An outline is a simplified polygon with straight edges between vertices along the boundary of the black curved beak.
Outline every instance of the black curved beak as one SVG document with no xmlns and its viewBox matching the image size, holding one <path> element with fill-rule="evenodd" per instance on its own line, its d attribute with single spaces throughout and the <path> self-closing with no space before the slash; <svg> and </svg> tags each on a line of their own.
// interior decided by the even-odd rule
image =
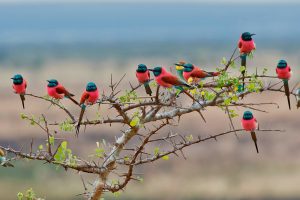
<svg viewBox="0 0 300 200">
<path fill-rule="evenodd" d="M 253 34 L 249 34 L 252 36 L 256 35 L 254 32 Z"/>
<path fill-rule="evenodd" d="M 11 79 L 14 80 L 13 76 Z"/>
<path fill-rule="evenodd" d="M 152 69 L 147 69 L 150 71 L 155 71 Z"/>
<path fill-rule="evenodd" d="M 47 82 L 50 82 L 50 80 L 47 80 Z"/>
</svg>

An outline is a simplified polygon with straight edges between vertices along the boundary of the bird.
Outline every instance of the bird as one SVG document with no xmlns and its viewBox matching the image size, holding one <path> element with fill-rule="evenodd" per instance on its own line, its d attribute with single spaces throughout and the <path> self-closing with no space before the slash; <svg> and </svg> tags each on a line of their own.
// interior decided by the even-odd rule
<svg viewBox="0 0 300 200">
<path fill-rule="evenodd" d="M 23 75 L 18 74 L 14 75 L 11 79 L 13 80 L 13 84 L 12 86 L 15 93 L 20 95 L 20 97 L 22 104 L 23 109 L 25 109 L 25 102 L 24 104 L 25 99 L 25 95 L 27 86 L 27 82 L 26 81 L 22 76 Z"/>
<path fill-rule="evenodd" d="M 180 62 L 174 63 L 176 69 L 177 75 L 181 80 L 186 81 L 184 77 L 183 76 L 184 67 L 183 66 L 186 62 L 183 60 L 178 61 Z"/>
<path fill-rule="evenodd" d="M 67 90 L 55 79 L 49 79 L 51 80 L 47 80 L 48 84 L 47 87 L 47 91 L 49 96 L 55 99 L 61 99 L 65 97 L 70 99 L 74 104 L 79 105 L 79 103 L 73 98 L 74 94 L 71 93 Z"/>
<path fill-rule="evenodd" d="M 285 94 L 287 97 L 289 109 L 291 110 L 290 99 L 290 95 L 289 86 L 288 82 L 291 77 L 292 74 L 290 66 L 289 66 L 285 60 L 279 60 L 279 61 L 276 68 L 277 77 L 283 81 L 285 92 Z"/>
<path fill-rule="evenodd" d="M 0 165 L 4 167 L 14 167 L 14 165 L 7 161 L 6 156 L 6 151 L 0 148 Z"/>
<path fill-rule="evenodd" d="M 150 80 L 150 73 L 145 64 L 139 64 L 137 69 L 136 72 L 136 76 L 140 84 L 143 84 L 145 88 L 146 93 L 150 96 L 152 95 L 152 91 L 149 84 Z"/>
<path fill-rule="evenodd" d="M 158 84 L 159 85 L 166 88 L 171 88 L 175 86 L 184 87 L 182 86 L 188 87 L 192 87 L 184 81 L 179 79 L 178 77 L 174 75 L 169 72 L 163 67 L 158 66 L 153 69 L 149 69 L 149 71 L 152 71 L 155 77 L 155 80 Z"/>
<path fill-rule="evenodd" d="M 256 49 L 256 46 L 253 39 L 251 38 L 256 34 L 252 34 L 248 32 L 244 32 L 241 36 L 238 43 L 238 47 L 240 52 L 241 64 L 241 66 L 244 66 L 246 68 L 246 58 L 248 54 L 252 52 L 252 51 Z M 243 89 L 244 91 L 245 85 L 245 80 L 244 82 L 245 73 L 246 69 L 244 70 L 242 71 Z"/>
<path fill-rule="evenodd" d="M 192 79 L 192 82 L 198 83 L 201 79 L 206 79 L 204 78 L 217 76 L 221 73 L 217 72 L 208 72 L 197 67 L 190 63 L 187 63 L 182 66 L 184 68 L 183 71 L 183 76 L 186 81 L 191 82 L 190 79 Z M 179 68 L 180 68 L 180 66 L 176 67 Z"/>
<path fill-rule="evenodd" d="M 78 123 L 76 129 L 76 134 L 78 137 L 79 133 L 80 126 L 85 110 L 87 105 L 92 105 L 96 103 L 99 97 L 99 92 L 95 83 L 93 82 L 89 82 L 86 86 L 86 88 L 84 92 L 82 94 L 80 101 L 81 111 L 79 117 Z"/>
<path fill-rule="evenodd" d="M 257 139 L 255 131 L 258 127 L 258 124 L 256 118 L 255 119 L 251 111 L 245 111 L 243 115 L 243 117 L 241 121 L 242 122 L 242 126 L 245 131 L 250 131 L 252 139 L 255 145 L 256 151 L 258 154 L 259 152 L 257 143 Z"/>
<path fill-rule="evenodd" d="M 187 83 L 176 76 L 167 71 L 164 67 L 159 66 L 152 69 L 149 69 L 149 71 L 152 71 L 155 77 L 155 80 L 157 83 L 159 85 L 166 88 L 171 88 L 173 87 L 180 90 L 180 91 L 185 93 L 188 96 L 194 101 L 198 102 L 200 104 L 191 94 L 186 91 L 185 91 L 184 87 L 191 88 L 191 86 Z M 206 122 L 205 118 L 204 117 L 200 111 L 199 112 L 203 120 Z"/>
</svg>

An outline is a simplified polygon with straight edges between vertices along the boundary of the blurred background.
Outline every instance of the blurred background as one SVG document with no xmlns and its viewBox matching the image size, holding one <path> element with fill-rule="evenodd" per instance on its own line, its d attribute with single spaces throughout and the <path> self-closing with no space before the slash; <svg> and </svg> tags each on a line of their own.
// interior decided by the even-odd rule
<svg viewBox="0 0 300 200">
<path fill-rule="evenodd" d="M 88 81 L 95 81 L 102 92 L 107 92 L 111 73 L 116 79 L 127 73 L 123 88 L 129 88 L 128 80 L 135 83 L 135 69 L 138 63 L 144 63 L 150 66 L 161 65 L 168 67 L 181 58 L 210 70 L 220 65 L 222 57 L 229 58 L 242 32 L 247 31 L 258 34 L 254 37 L 257 47 L 254 59 L 248 62 L 249 72 L 259 71 L 267 66 L 270 75 L 274 75 L 277 61 L 282 58 L 286 59 L 295 73 L 291 81 L 292 86 L 299 82 L 300 46 L 300 5 L 298 1 L 260 0 L 245 1 L 231 0 L 198 0 L 181 2 L 173 0 L 150 1 L 146 0 L 136 1 L 76 1 L 70 0 L 52 1 L 0 0 L 0 93 L 1 99 L 0 110 L 0 144 L 28 150 L 31 138 L 35 138 L 35 147 L 43 141 L 43 135 L 37 127 L 33 127 L 19 117 L 20 113 L 39 115 L 44 113 L 51 122 L 67 119 L 64 113 L 44 102 L 27 97 L 26 110 L 22 110 L 20 100 L 11 90 L 11 77 L 16 73 L 21 73 L 28 81 L 28 92 L 45 96 L 46 79 L 56 78 L 78 97 Z M 169 161 L 159 161 L 139 169 L 144 179 L 143 183 L 130 183 L 119 198 L 131 200 L 140 199 L 179 200 L 212 199 L 300 199 L 300 159 L 299 112 L 296 108 L 294 98 L 292 111 L 288 110 L 286 99 L 283 94 L 266 93 L 251 96 L 249 101 L 258 102 L 277 102 L 281 107 L 265 106 L 268 113 L 254 112 L 263 129 L 285 129 L 285 133 L 258 133 L 259 155 L 255 153 L 254 146 L 248 134 L 241 134 L 238 140 L 232 135 L 222 137 L 217 142 L 213 141 L 200 144 L 185 150 L 187 160 L 172 156 Z M 15 199 L 18 192 L 32 187 L 38 195 L 47 199 L 83 199 L 77 195 L 83 192 L 83 186 L 77 173 L 56 168 L 40 162 L 19 161 L 15 163 L 15 168 L 0 168 L 0 177 L 1 199 L 6 200 Z M 179 127 L 171 128 L 174 132 L 204 136 L 229 130 L 229 122 L 223 112 L 209 107 L 204 113 L 208 121 L 205 125 L 197 114 L 191 114 L 183 118 Z M 72 142 L 70 146 L 78 156 L 89 155 L 96 147 L 95 141 L 106 140 L 113 143 L 115 137 L 120 135 L 120 126 L 101 125 L 89 128 L 78 140 Z M 67 101 L 62 102 L 75 113 L 80 112 Z M 87 113 L 90 118 L 96 117 L 96 107 Z M 60 133 L 70 140 L 74 137 L 71 133 Z M 240 119 L 234 119 L 235 126 L 240 129 Z M 108 109 L 102 109 L 101 115 L 106 116 Z M 104 199 L 115 199 L 110 194 Z M 92 182 L 94 177 L 85 177 Z M 240 114 L 245 110 L 239 109 Z"/>
</svg>

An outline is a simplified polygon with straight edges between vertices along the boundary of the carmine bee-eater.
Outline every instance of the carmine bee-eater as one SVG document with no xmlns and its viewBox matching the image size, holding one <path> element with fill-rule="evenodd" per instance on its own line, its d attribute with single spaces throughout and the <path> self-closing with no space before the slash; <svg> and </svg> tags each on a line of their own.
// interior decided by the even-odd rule
<svg viewBox="0 0 300 200">
<path fill-rule="evenodd" d="M 79 104 L 73 97 L 74 95 L 72 94 L 61 85 L 57 80 L 53 79 L 49 80 L 46 81 L 48 81 L 47 90 L 49 96 L 56 99 L 61 99 L 65 97 L 70 99 L 71 101 L 77 105 L 79 105 Z"/>
<path fill-rule="evenodd" d="M 279 79 L 283 79 L 282 80 L 284 84 L 285 93 L 287 97 L 289 109 L 291 110 L 290 99 L 290 95 L 289 86 L 288 82 L 291 76 L 291 69 L 290 67 L 285 60 L 280 60 L 277 65 L 276 72 Z"/>
<path fill-rule="evenodd" d="M 246 59 L 247 55 L 253 51 L 256 47 L 253 39 L 252 38 L 253 35 L 256 35 L 248 32 L 244 32 L 241 36 L 238 43 L 238 47 L 240 52 L 241 62 L 241 66 L 247 67 L 246 66 Z M 245 75 L 245 70 L 242 71 L 243 83 L 243 91 L 245 87 L 244 77 Z"/>
<path fill-rule="evenodd" d="M 255 132 L 255 131 L 258 127 L 258 124 L 256 118 L 255 119 L 251 111 L 245 111 L 243 115 L 242 124 L 243 129 L 246 131 L 250 131 L 251 132 L 251 136 L 256 148 L 257 153 L 259 153 L 258 147 L 257 144 L 257 138 Z"/>
<path fill-rule="evenodd" d="M 27 82 L 26 81 L 22 76 L 23 75 L 17 74 L 12 78 L 11 78 L 13 81 L 13 86 L 12 86 L 14 90 L 15 93 L 20 95 L 20 98 L 22 102 L 23 109 L 25 109 L 25 105 L 24 103 L 25 99 L 25 95 L 27 86 Z"/>
<path fill-rule="evenodd" d="M 193 82 L 197 83 L 202 79 L 206 79 L 204 78 L 217 76 L 221 73 L 217 72 L 207 72 L 203 70 L 198 67 L 197 67 L 190 63 L 187 63 L 183 65 L 184 69 L 183 70 L 183 76 L 185 80 L 189 82 L 189 79 L 192 78 Z"/>
<path fill-rule="evenodd" d="M 89 82 L 86 87 L 86 88 L 81 97 L 80 103 L 81 109 L 81 110 L 78 122 L 76 129 L 76 133 L 78 137 L 81 122 L 87 105 L 92 105 L 96 103 L 99 97 L 99 92 L 95 83 L 91 82 Z"/>
<path fill-rule="evenodd" d="M 0 165 L 4 167 L 13 167 L 15 166 L 11 164 L 11 163 L 6 160 L 6 152 L 2 149 L 0 147 Z"/>
<path fill-rule="evenodd" d="M 157 83 L 159 85 L 166 88 L 171 88 L 173 87 L 182 91 L 183 92 L 192 99 L 200 104 L 191 94 L 186 91 L 185 91 L 183 87 L 187 87 L 190 88 L 191 86 L 176 76 L 175 76 L 162 67 L 156 67 L 153 69 L 149 69 L 149 71 L 152 71 L 155 77 L 155 80 Z M 200 111 L 199 112 L 203 120 L 206 122 L 205 118 L 204 117 Z"/>
<path fill-rule="evenodd" d="M 150 96 L 152 95 L 152 91 L 149 84 L 150 80 L 150 73 L 145 64 L 139 64 L 137 69 L 136 72 L 136 76 L 140 84 L 143 84 L 145 88 L 146 93 Z"/>
</svg>

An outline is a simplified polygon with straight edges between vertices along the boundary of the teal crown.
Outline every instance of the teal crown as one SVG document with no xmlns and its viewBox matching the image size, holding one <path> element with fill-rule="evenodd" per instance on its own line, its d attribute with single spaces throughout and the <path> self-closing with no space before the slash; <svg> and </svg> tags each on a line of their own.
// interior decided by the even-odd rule
<svg viewBox="0 0 300 200">
<path fill-rule="evenodd" d="M 155 76 L 159 76 L 162 72 L 162 67 L 158 66 L 159 67 L 156 67 L 152 70 L 154 75 Z"/>
<path fill-rule="evenodd" d="M 54 87 L 58 85 L 58 81 L 55 79 L 46 80 L 48 81 L 48 87 Z"/>
<path fill-rule="evenodd" d="M 135 71 L 140 72 L 146 72 L 147 70 L 147 66 L 144 64 L 139 64 L 137 70 Z"/>
<path fill-rule="evenodd" d="M 97 89 L 97 87 L 95 83 L 93 82 L 89 82 L 86 87 L 86 91 L 90 92 L 98 90 Z"/>
<path fill-rule="evenodd" d="M 277 63 L 277 68 L 281 68 L 282 69 L 287 67 L 287 62 L 284 60 L 279 60 L 278 65 Z"/>
<path fill-rule="evenodd" d="M 247 41 L 251 41 L 252 40 L 252 36 L 256 34 L 252 34 L 248 32 L 244 32 L 241 37 L 242 37 L 242 40 Z"/>
<path fill-rule="evenodd" d="M 248 120 L 249 120 L 253 118 L 253 115 L 251 111 L 245 111 L 243 115 L 243 119 Z"/>
<path fill-rule="evenodd" d="M 194 68 L 193 64 L 189 63 L 183 65 L 185 73 L 186 72 L 191 72 Z"/>
<path fill-rule="evenodd" d="M 18 74 L 14 75 L 15 76 L 11 79 L 13 79 L 13 83 L 17 85 L 19 85 L 23 83 L 23 79 L 22 75 Z"/>
</svg>

